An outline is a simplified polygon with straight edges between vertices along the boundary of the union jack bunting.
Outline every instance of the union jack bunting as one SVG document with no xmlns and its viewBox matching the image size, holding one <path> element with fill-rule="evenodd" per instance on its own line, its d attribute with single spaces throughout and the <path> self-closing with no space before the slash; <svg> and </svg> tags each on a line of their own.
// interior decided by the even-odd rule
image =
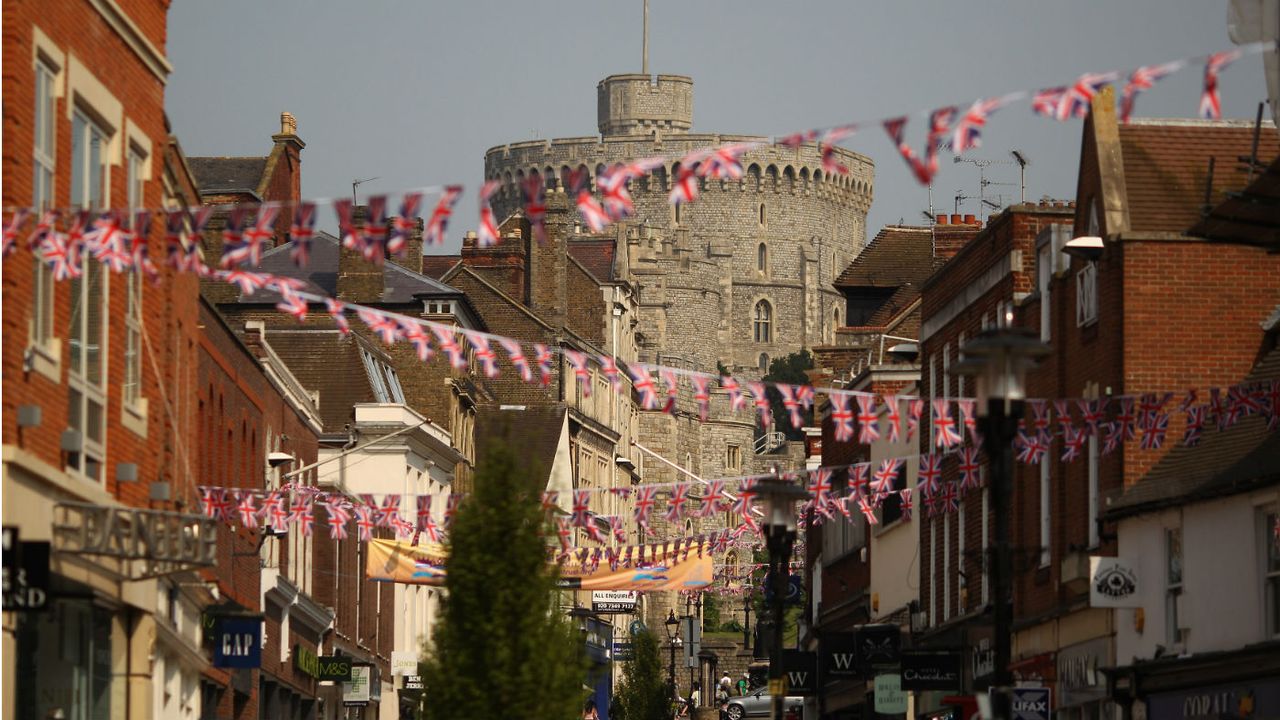
<svg viewBox="0 0 1280 720">
<path fill-rule="evenodd" d="M 1162 409 L 1173 397 L 1173 393 L 1165 393 L 1159 397 L 1153 393 L 1142 394 L 1138 404 L 1138 427 L 1144 430 L 1152 425 L 1156 420 L 1158 415 Z"/>
<path fill-rule="evenodd" d="M 230 268 L 249 260 L 251 250 L 244 239 L 244 228 L 249 219 L 249 215 L 252 206 L 244 205 L 236 205 L 228 215 L 221 233 L 223 246 L 219 266 L 223 268 Z"/>
<path fill-rule="evenodd" d="M 747 386 L 753 397 L 753 402 L 759 413 L 760 420 L 762 427 L 768 427 L 772 425 L 773 421 L 770 403 L 768 398 L 765 383 L 756 381 L 748 381 Z"/>
<path fill-rule="evenodd" d="M 726 504 L 723 498 L 726 491 L 727 480 L 713 480 L 708 483 L 707 489 L 703 497 L 701 506 L 695 516 L 699 518 L 706 518 L 727 510 Z"/>
<path fill-rule="evenodd" d="M 1073 462 L 1079 459 L 1085 443 L 1088 438 L 1087 434 L 1083 429 L 1078 429 L 1071 424 L 1063 426 L 1063 452 L 1060 458 L 1062 462 Z"/>
<path fill-rule="evenodd" d="M 1158 413 L 1155 420 L 1144 430 L 1140 443 L 1140 448 L 1144 450 L 1149 450 L 1161 448 L 1168 432 L 1170 418 L 1168 413 Z"/>
<path fill-rule="evenodd" d="M 1195 405 L 1187 409 L 1187 422 L 1183 438 L 1183 444 L 1189 447 L 1193 447 L 1199 444 L 1205 422 L 1207 407 L 1203 405 Z"/>
<path fill-rule="evenodd" d="M 342 302 L 332 298 L 326 297 L 325 300 L 326 310 L 333 319 L 335 324 L 342 335 L 346 337 L 350 332 L 349 324 L 345 316 L 345 306 Z"/>
<path fill-rule="evenodd" d="M 268 275 L 241 270 L 232 270 L 226 272 L 223 278 L 226 282 L 236 285 L 244 297 L 252 296 L 257 290 L 265 288 L 271 279 Z"/>
<path fill-rule="evenodd" d="M 919 460 L 918 479 L 917 485 L 921 488 L 924 495 L 932 495 L 940 488 L 942 473 L 942 455 L 935 453 L 921 455 Z"/>
<path fill-rule="evenodd" d="M 527 383 L 532 382 L 533 376 L 531 368 L 523 352 L 523 348 L 517 340 L 500 336 L 497 341 L 507 353 L 510 361 L 522 380 Z"/>
<path fill-rule="evenodd" d="M 801 412 L 800 403 L 796 397 L 797 387 L 789 384 L 777 383 L 775 387 L 781 395 L 783 406 L 787 410 L 790 422 L 793 428 L 800 429 L 804 424 L 804 420 Z"/>
<path fill-rule="evenodd" d="M 831 470 L 824 468 L 817 468 L 809 472 L 809 489 L 814 507 L 824 516 L 829 518 L 833 516 L 831 509 L 833 499 L 831 495 L 833 486 Z"/>
<path fill-rule="evenodd" d="M 193 270 L 188 265 L 188 259 L 194 252 L 194 244 L 191 240 L 191 236 L 187 231 L 187 224 L 189 216 L 185 208 L 166 210 L 165 217 L 165 240 L 166 264 L 173 269 L 180 272 L 185 272 Z"/>
<path fill-rule="evenodd" d="M 438 530 L 435 525 L 431 510 L 432 499 L 432 495 L 419 495 L 416 499 L 417 510 L 415 527 L 418 532 L 426 533 L 429 542 L 438 542 Z M 437 537 L 433 539 L 432 535 L 436 535 Z"/>
<path fill-rule="evenodd" d="M 114 273 L 122 273 L 130 267 L 131 258 L 125 246 L 127 232 L 119 216 L 113 210 L 102 213 L 94 222 L 93 230 L 85 235 L 85 242 L 94 258 L 103 264 Z"/>
<path fill-rule="evenodd" d="M 544 513 L 548 513 L 553 512 L 557 509 L 559 492 L 557 491 L 544 491 L 541 498 L 541 508 Z"/>
<path fill-rule="evenodd" d="M 865 497 L 862 497 L 857 500 L 859 508 L 869 525 L 878 525 L 879 521 L 874 508 L 870 505 Z"/>
<path fill-rule="evenodd" d="M 141 271 L 155 279 L 155 269 L 151 262 L 149 255 L 149 239 L 151 220 L 151 211 L 143 209 L 134 212 L 125 227 L 124 237 L 129 248 L 130 262 L 135 271 Z"/>
<path fill-rule="evenodd" d="M 878 502 L 885 496 L 893 491 L 903 460 L 899 458 L 887 458 L 882 461 L 879 468 L 874 474 L 871 488 Z"/>
<path fill-rule="evenodd" d="M 199 488 L 202 515 L 212 518 L 217 518 L 217 503 L 215 499 L 215 492 L 214 488 L 203 487 Z M 221 493 L 221 490 L 216 491 Z"/>
<path fill-rule="evenodd" d="M 776 140 L 776 144 L 785 147 L 794 149 L 799 147 L 808 142 L 814 141 L 818 136 L 817 130 L 809 130 L 791 134 Z"/>
<path fill-rule="evenodd" d="M 424 234 L 424 246 L 439 246 L 445 243 L 447 227 L 455 206 L 462 193 L 463 189 L 461 185 L 449 185 L 444 188 L 430 217 L 425 225 Z"/>
<path fill-rule="evenodd" d="M 1009 101 L 1007 97 L 981 99 L 976 101 L 964 112 L 954 126 L 951 142 L 951 150 L 956 155 L 960 155 L 972 149 L 976 149 L 981 146 L 981 135 L 989 116 Z"/>
<path fill-rule="evenodd" d="M 256 529 L 258 525 L 257 509 L 255 505 L 255 494 L 251 491 L 242 491 L 238 493 L 237 509 L 240 519 L 241 525 L 247 529 Z"/>
<path fill-rule="evenodd" d="M 535 360 L 539 373 L 541 384 L 545 387 L 549 385 L 553 374 L 553 357 L 549 348 L 545 345 L 538 343 L 534 343 L 535 356 Z"/>
<path fill-rule="evenodd" d="M 388 225 L 387 220 L 387 199 L 385 195 L 374 195 L 367 198 L 367 211 L 366 220 L 362 227 L 358 230 L 361 240 L 359 248 L 365 261 L 378 265 L 382 264 L 387 254 Z"/>
<path fill-rule="evenodd" d="M 571 520 L 571 524 L 576 527 L 586 527 L 591 523 L 590 502 L 592 492 L 588 489 L 573 490 L 573 500 Z"/>
<path fill-rule="evenodd" d="M 314 519 L 311 500 L 305 500 L 295 501 L 291 506 L 287 521 L 288 523 L 297 527 L 303 537 L 310 537 L 312 533 L 312 526 Z"/>
<path fill-rule="evenodd" d="M 886 394 L 881 397 L 886 409 L 886 413 L 882 427 L 882 433 L 890 443 L 896 443 L 900 441 L 901 433 L 901 414 L 899 398 L 894 394 Z"/>
<path fill-rule="evenodd" d="M 1120 107 L 1120 118 L 1122 123 L 1129 123 L 1139 93 L 1151 89 L 1157 81 L 1180 70 L 1185 64 L 1182 60 L 1158 65 L 1141 67 L 1133 71 L 1129 76 L 1123 89 Z"/>
<path fill-rule="evenodd" d="M 854 438 L 854 416 L 850 406 L 850 397 L 844 392 L 834 391 L 830 393 L 831 411 L 831 416 L 834 426 L 834 438 L 836 442 L 848 442 Z"/>
<path fill-rule="evenodd" d="M 859 424 L 858 442 L 862 444 L 870 444 L 879 439 L 880 435 L 878 427 L 878 415 L 875 405 L 875 396 L 867 393 L 855 393 L 855 397 L 858 407 L 857 419 Z"/>
<path fill-rule="evenodd" d="M 452 326 L 432 323 L 429 327 L 436 338 L 439 350 L 444 353 L 449 360 L 451 367 L 457 370 L 464 370 L 467 366 L 466 354 L 458 344 L 456 340 L 456 329 Z"/>
<path fill-rule="evenodd" d="M 695 202 L 699 195 L 700 181 L 696 173 L 697 167 L 690 158 L 686 156 L 676 168 L 676 174 L 669 195 L 669 202 L 674 205 Z"/>
<path fill-rule="evenodd" d="M 401 495 L 396 494 L 389 494 L 384 495 L 382 504 L 378 509 L 378 525 L 393 528 L 397 527 L 400 514 Z"/>
<path fill-rule="evenodd" d="M 454 493 L 450 493 L 447 498 L 444 516 L 444 526 L 446 530 L 451 528 L 459 507 L 463 498 L 462 494 Z"/>
<path fill-rule="evenodd" d="M 912 171 L 917 181 L 926 186 L 931 183 L 933 174 L 926 163 L 920 159 L 912 148 L 905 142 L 904 131 L 908 118 L 904 116 L 884 121 L 883 126 L 899 153 Z"/>
<path fill-rule="evenodd" d="M 545 219 L 546 219 L 545 184 L 540 172 L 535 169 L 522 181 L 521 185 L 525 215 L 530 224 L 532 234 L 539 244 L 545 244 L 546 240 Z"/>
<path fill-rule="evenodd" d="M 617 516 L 612 516 L 608 518 L 611 533 L 615 541 L 619 543 L 625 543 L 627 538 L 624 523 L 622 518 Z"/>
<path fill-rule="evenodd" d="M 698 409 L 699 418 L 701 422 L 706 422 L 709 414 L 710 395 L 709 394 L 709 384 L 712 377 L 707 375 L 696 374 L 689 375 L 694 387 L 694 399 Z"/>
<path fill-rule="evenodd" d="M 600 364 L 600 371 L 605 377 L 614 392 L 620 392 L 622 388 L 619 369 L 615 358 L 608 355 L 601 355 L 596 358 Z"/>
<path fill-rule="evenodd" d="M 1043 442 L 1043 436 L 1038 432 L 1028 432 L 1024 425 L 1020 425 L 1014 443 L 1017 461 L 1029 464 L 1038 465 L 1047 453 L 1048 449 Z"/>
<path fill-rule="evenodd" d="M 756 488 L 758 481 L 752 477 L 741 481 L 739 491 L 732 504 L 730 511 L 740 516 L 744 525 L 753 531 L 758 531 L 758 526 L 752 515 L 752 503 L 757 493 Z"/>
<path fill-rule="evenodd" d="M 849 168 L 838 161 L 835 152 L 835 144 L 851 136 L 856 132 L 857 126 L 850 124 L 833 128 L 825 133 L 819 143 L 822 167 L 825 173 L 832 174 L 844 175 L 849 173 Z"/>
<path fill-rule="evenodd" d="M 978 448 L 974 446 L 966 446 L 961 449 L 960 459 L 958 469 L 960 476 L 960 490 L 977 489 L 981 486 L 981 479 L 980 466 L 978 460 Z"/>
<path fill-rule="evenodd" d="M 434 354 L 429 337 L 421 324 L 410 318 L 402 318 L 398 320 L 401 337 L 413 347 L 420 361 L 427 362 Z"/>
<path fill-rule="evenodd" d="M 308 307 L 307 302 L 300 296 L 295 291 L 291 286 L 287 285 L 281 285 L 277 288 L 281 299 L 275 305 L 276 309 L 291 315 L 299 322 L 305 321 L 307 315 Z"/>
<path fill-rule="evenodd" d="M 690 483 L 676 483 L 672 488 L 666 512 L 663 518 L 674 525 L 679 524 L 683 518 L 688 500 L 688 495 L 690 487 Z"/>
<path fill-rule="evenodd" d="M 289 232 L 291 245 L 290 250 L 290 258 L 296 266 L 303 267 L 309 264 L 311 249 L 314 237 L 314 228 L 317 220 L 316 203 L 308 201 L 295 204 Z"/>
<path fill-rule="evenodd" d="M 1179 403 L 1176 409 L 1180 412 L 1185 412 L 1197 402 L 1198 392 L 1196 388 L 1189 388 L 1184 398 Z"/>
<path fill-rule="evenodd" d="M 377 334 L 386 345 L 393 345 L 399 337 L 399 328 L 394 319 L 382 313 L 360 306 L 356 306 L 356 313 L 360 320 L 366 324 L 370 330 Z"/>
<path fill-rule="evenodd" d="M 638 363 L 634 363 L 628 369 L 635 389 L 639 397 L 641 405 L 645 410 L 653 410 L 658 408 L 658 401 L 656 389 L 648 366 Z"/>
<path fill-rule="evenodd" d="M 1122 423 L 1115 421 L 1111 421 L 1102 424 L 1098 427 L 1105 430 L 1105 435 L 1103 447 L 1101 453 L 1104 456 L 1108 455 L 1117 450 L 1123 441 L 1125 432 Z"/>
<path fill-rule="evenodd" d="M 499 242 L 497 225 L 494 213 L 490 204 L 490 197 L 501 186 L 498 180 L 490 180 L 483 184 L 480 191 L 480 215 L 476 241 L 477 247 L 484 248 L 495 246 Z"/>
<path fill-rule="evenodd" d="M 669 414 L 674 412 L 678 395 L 678 376 L 674 369 L 667 368 L 661 368 L 660 373 L 666 388 L 667 399 L 663 411 Z"/>
<path fill-rule="evenodd" d="M 352 517 L 342 500 L 331 499 L 326 501 L 322 500 L 320 504 L 325 508 L 327 516 L 327 522 L 331 539 L 346 539 L 348 535 L 346 525 Z"/>
<path fill-rule="evenodd" d="M 628 188 L 628 183 L 633 176 L 631 170 L 620 162 L 614 165 L 597 176 L 597 186 L 602 192 L 604 208 L 610 217 L 615 221 L 624 219 L 634 214 L 634 204 Z"/>
<path fill-rule="evenodd" d="M 972 443 L 976 444 L 980 444 L 980 435 L 977 428 L 977 419 L 975 411 L 976 402 L 972 399 L 958 399 L 956 402 L 958 411 L 964 427 Z"/>
<path fill-rule="evenodd" d="M 49 234 L 41 244 L 39 251 L 42 258 L 50 268 L 54 280 L 59 282 L 80 277 L 82 272 L 79 264 L 73 256 L 74 252 L 69 244 L 69 236 L 54 232 Z"/>
<path fill-rule="evenodd" d="M 649 528 L 650 515 L 656 501 L 656 486 L 641 486 L 636 489 L 633 511 L 633 516 L 642 536 L 648 532 Z"/>
<path fill-rule="evenodd" d="M 934 439 L 934 447 L 950 448 L 962 443 L 962 438 L 956 427 L 955 420 L 951 417 L 950 401 L 944 398 L 932 400 Z"/>
<path fill-rule="evenodd" d="M 1134 398 L 1131 396 L 1123 396 L 1119 398 L 1120 409 L 1116 414 L 1115 419 L 1123 433 L 1122 438 L 1125 441 L 1136 439 L 1136 432 L 1135 428 L 1136 420 L 1136 416 L 1134 406 Z"/>
<path fill-rule="evenodd" d="M 568 553 L 572 545 L 572 530 L 567 518 L 557 518 L 557 533 L 563 553 Z"/>
<path fill-rule="evenodd" d="M 1064 86 L 1039 90 L 1033 96 L 1031 104 L 1032 113 L 1051 118 L 1057 119 L 1058 110 L 1062 103 L 1062 99 L 1066 95 L 1068 88 Z"/>
<path fill-rule="evenodd" d="M 728 393 L 731 411 L 735 412 L 739 412 L 746 409 L 746 400 L 739 384 L 732 376 L 722 376 L 720 382 L 721 387 Z"/>
<path fill-rule="evenodd" d="M 1027 401 L 1032 410 L 1033 418 L 1033 427 L 1037 432 L 1046 431 L 1050 424 L 1049 409 L 1047 401 L 1042 399 L 1036 399 Z"/>
<path fill-rule="evenodd" d="M 907 430 L 907 440 L 910 441 L 918 432 L 922 414 L 924 407 L 924 399 L 916 398 L 908 401 Z"/>
<path fill-rule="evenodd" d="M 43 212 L 36 223 L 32 232 L 28 237 L 27 246 L 32 249 L 39 248 L 50 234 L 57 232 L 57 225 L 61 216 L 61 210 L 51 209 Z M 14 229 L 15 237 L 18 230 Z"/>
<path fill-rule="evenodd" d="M 1116 72 L 1092 73 L 1082 75 L 1068 88 L 1061 98 L 1054 117 L 1059 120 L 1066 120 L 1072 118 L 1085 118 L 1088 114 L 1092 99 L 1102 88 L 1114 82 L 1117 78 Z"/>
<path fill-rule="evenodd" d="M 495 355 L 489 344 L 489 340 L 485 335 L 469 330 L 464 330 L 463 333 L 472 349 L 475 357 L 485 377 L 494 378 L 498 376 L 499 371 Z"/>
<path fill-rule="evenodd" d="M 391 231 L 386 244 L 387 254 L 394 256 L 402 255 L 407 245 L 408 240 L 417 228 L 418 219 L 423 193 L 419 192 L 408 192 L 403 196 L 398 215 L 391 222 Z"/>
<path fill-rule="evenodd" d="M 4 226 L 3 235 L 3 247 L 0 255 L 6 257 L 16 250 L 16 242 L 18 235 L 22 230 L 32 211 L 28 208 L 17 208 L 11 213 L 8 223 Z"/>
<path fill-rule="evenodd" d="M 1199 107 L 1200 118 L 1208 119 L 1219 119 L 1221 115 L 1221 105 L 1218 85 L 1220 73 L 1241 56 L 1241 52 L 1237 49 L 1212 54 L 1207 59 L 1204 71 L 1202 92 Z"/>
<path fill-rule="evenodd" d="M 267 519 L 274 533 L 281 534 L 287 532 L 288 520 L 290 513 L 285 507 L 285 499 L 274 491 L 264 503 L 263 508 L 267 516 Z"/>
<path fill-rule="evenodd" d="M 913 501 L 912 499 L 913 493 L 911 488 L 904 488 L 899 491 L 900 504 L 899 505 L 901 516 L 904 520 L 911 521 L 913 514 Z"/>
<path fill-rule="evenodd" d="M 1087 435 L 1095 437 L 1099 435 L 1099 428 L 1104 416 L 1104 401 L 1097 399 L 1086 399 L 1077 401 L 1077 406 L 1081 412 L 1084 425 L 1084 431 Z"/>
<path fill-rule="evenodd" d="M 940 147 L 944 144 L 944 140 L 950 133 L 951 123 L 956 113 L 956 108 L 952 107 L 937 108 L 930 114 L 929 123 L 929 129 L 926 142 L 926 163 L 931 180 L 938 171 L 938 154 Z"/>
<path fill-rule="evenodd" d="M 1211 387 L 1209 390 L 1209 417 L 1217 420 L 1219 424 L 1219 429 L 1225 429 L 1225 418 L 1224 405 L 1221 393 L 1221 389 L 1217 387 Z"/>
<path fill-rule="evenodd" d="M 959 507 L 959 498 L 955 482 L 947 482 L 943 489 L 941 498 L 944 512 L 953 513 L 958 511 Z"/>
<path fill-rule="evenodd" d="M 708 154 L 707 158 L 699 167 L 699 173 L 705 177 L 713 179 L 730 180 L 739 180 L 743 178 L 744 172 L 741 156 L 758 144 L 756 143 L 728 143 L 717 147 Z"/>
<path fill-rule="evenodd" d="M 1066 428 L 1073 425 L 1073 421 L 1071 416 L 1070 401 L 1065 399 L 1055 399 L 1053 402 L 1054 413 L 1061 431 L 1065 431 Z"/>
<path fill-rule="evenodd" d="M 247 252 L 246 259 L 250 265 L 255 266 L 260 265 L 263 245 L 274 236 L 274 224 L 279 211 L 278 205 L 268 203 L 260 206 L 253 221 L 243 232 L 243 239 Z"/>
</svg>

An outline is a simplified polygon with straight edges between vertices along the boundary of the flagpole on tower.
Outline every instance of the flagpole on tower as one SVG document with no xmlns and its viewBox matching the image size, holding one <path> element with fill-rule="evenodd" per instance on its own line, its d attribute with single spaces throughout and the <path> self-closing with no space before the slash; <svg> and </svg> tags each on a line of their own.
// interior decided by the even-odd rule
<svg viewBox="0 0 1280 720">
<path fill-rule="evenodd" d="M 643 5 L 643 28 L 642 51 L 642 73 L 649 76 L 648 29 L 649 7 L 648 0 L 644 0 Z"/>
</svg>

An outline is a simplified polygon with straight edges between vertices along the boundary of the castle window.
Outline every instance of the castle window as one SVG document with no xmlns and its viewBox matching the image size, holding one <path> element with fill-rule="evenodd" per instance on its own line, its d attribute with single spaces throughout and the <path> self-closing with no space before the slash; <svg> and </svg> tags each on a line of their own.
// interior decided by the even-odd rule
<svg viewBox="0 0 1280 720">
<path fill-rule="evenodd" d="M 754 319 L 754 341 L 766 343 L 771 342 L 771 327 L 772 309 L 768 301 L 764 300 L 760 300 L 755 306 Z"/>
<path fill-rule="evenodd" d="M 762 226 L 766 224 L 766 207 L 764 203 L 761 203 L 759 207 L 759 224 Z"/>
<path fill-rule="evenodd" d="M 758 245 L 757 260 L 757 268 L 758 272 L 763 273 L 767 272 L 768 266 L 768 249 L 766 244 L 762 242 Z"/>
<path fill-rule="evenodd" d="M 766 372 L 768 371 L 770 360 L 769 356 L 765 353 L 761 353 L 758 359 L 758 366 L 761 371 Z"/>
</svg>

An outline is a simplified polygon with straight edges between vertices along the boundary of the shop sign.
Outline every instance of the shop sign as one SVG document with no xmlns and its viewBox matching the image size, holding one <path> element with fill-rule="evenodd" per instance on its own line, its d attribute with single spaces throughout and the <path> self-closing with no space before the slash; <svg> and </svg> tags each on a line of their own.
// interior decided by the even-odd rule
<svg viewBox="0 0 1280 720">
<path fill-rule="evenodd" d="M 901 651 L 901 688 L 908 691 L 945 690 L 960 690 L 962 663 L 960 652 L 940 651 Z"/>
<path fill-rule="evenodd" d="M 601 614 L 613 614 L 634 613 L 638 603 L 638 592 L 622 590 L 598 590 L 592 592 L 592 611 Z"/>
<path fill-rule="evenodd" d="M 1057 679 L 1061 706 L 1067 707 L 1106 698 L 1106 678 L 1098 669 L 1108 665 L 1110 646 L 1109 638 L 1100 638 L 1060 650 L 1057 657 Z"/>
<path fill-rule="evenodd" d="M 366 705 L 370 700 L 370 691 L 372 679 L 372 666 L 367 664 L 354 664 L 351 668 L 351 680 L 342 683 L 343 705 Z"/>
<path fill-rule="evenodd" d="M 813 652 L 794 650 L 784 650 L 782 657 L 782 669 L 787 681 L 787 693 L 801 696 L 815 694 L 818 689 L 817 655 Z"/>
<path fill-rule="evenodd" d="M 1148 697 L 1148 718 L 1180 718 L 1186 720 L 1227 717 L 1238 718 L 1264 718 L 1280 716 L 1280 680 L 1269 679 L 1263 681 L 1230 685 L 1203 687 L 1179 692 L 1154 694 Z"/>
<path fill-rule="evenodd" d="M 212 567 L 216 561 L 217 520 L 202 515 L 78 503 L 64 502 L 56 504 L 53 524 L 54 544 L 60 552 L 107 556 L 138 563 L 128 575 L 135 580 L 203 567 Z"/>
<path fill-rule="evenodd" d="M 826 633 L 821 636 L 819 643 L 820 668 L 826 681 L 836 680 L 859 677 L 857 658 L 857 645 L 854 633 Z"/>
<path fill-rule="evenodd" d="M 1139 606 L 1138 595 L 1138 579 L 1135 566 L 1121 558 L 1090 556 L 1090 606 L 1097 608 L 1130 608 Z"/>
<path fill-rule="evenodd" d="M 905 713 L 907 709 L 907 695 L 902 689 L 899 674 L 884 674 L 875 676 L 874 683 L 874 708 L 876 713 L 896 715 Z"/>
<path fill-rule="evenodd" d="M 981 638 L 970 649 L 970 676 L 972 680 L 972 688 L 984 687 L 990 684 L 989 679 L 994 673 L 995 665 L 994 650 L 991 646 L 991 638 Z"/>
<path fill-rule="evenodd" d="M 422 677 L 418 675 L 405 675 L 402 689 L 420 691 L 424 689 Z"/>
<path fill-rule="evenodd" d="M 409 675 L 416 674 L 418 669 L 418 656 L 416 652 L 412 651 L 393 651 L 391 657 L 391 671 L 393 676 L 398 675 Z"/>
<path fill-rule="evenodd" d="M 47 608 L 50 594 L 50 542 L 23 542 L 18 539 L 18 531 L 14 528 L 4 528 L 3 597 L 2 606 L 4 611 L 40 611 Z"/>
<path fill-rule="evenodd" d="M 1051 713 L 1050 706 L 1050 689 L 1045 687 L 1016 687 L 1011 689 L 1011 708 L 1014 720 L 1050 720 Z"/>
<path fill-rule="evenodd" d="M 352 660 L 350 656 L 336 655 L 334 656 L 321 656 L 317 657 L 318 681 L 350 681 L 352 674 Z"/>
<path fill-rule="evenodd" d="M 244 618 L 222 617 L 216 619 L 216 627 L 214 647 L 213 666 L 225 668 L 256 668 L 261 666 L 261 620 L 257 618 Z"/>
<path fill-rule="evenodd" d="M 872 671 L 893 669 L 897 670 L 900 663 L 901 629 L 897 624 L 875 624 L 859 626 L 855 633 L 860 668 L 864 675 L 871 675 Z"/>
<path fill-rule="evenodd" d="M 318 680 L 320 676 L 319 658 L 313 651 L 300 644 L 295 644 L 292 655 L 293 655 L 294 667 L 301 672 Z"/>
<path fill-rule="evenodd" d="M 613 659 L 616 661 L 630 661 L 634 659 L 634 654 L 633 643 L 629 641 L 613 641 Z"/>
</svg>

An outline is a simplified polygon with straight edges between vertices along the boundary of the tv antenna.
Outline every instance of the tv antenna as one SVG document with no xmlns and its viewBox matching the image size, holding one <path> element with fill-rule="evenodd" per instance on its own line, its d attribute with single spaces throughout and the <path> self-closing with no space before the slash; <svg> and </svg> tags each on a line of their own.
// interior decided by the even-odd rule
<svg viewBox="0 0 1280 720">
<path fill-rule="evenodd" d="M 971 198 L 972 196 L 964 195 L 962 190 L 957 190 L 954 197 L 954 213 L 959 214 L 960 212 L 960 206 L 963 201 Z"/>
<path fill-rule="evenodd" d="M 380 177 L 376 176 L 368 178 L 353 180 L 352 184 L 353 202 L 353 206 L 357 204 L 356 193 L 358 186 L 375 180 L 380 179 Z"/>
<path fill-rule="evenodd" d="M 986 200 L 985 191 L 988 186 L 995 185 L 1012 186 L 1014 183 L 1005 183 L 988 180 L 985 174 L 986 168 L 993 165 L 1012 165 L 1015 161 L 970 158 L 964 157 L 953 157 L 953 163 L 969 163 L 977 166 L 980 172 L 980 192 L 979 196 L 980 202 L 980 210 L 987 207 L 999 210 L 999 206 L 993 204 Z"/>
<path fill-rule="evenodd" d="M 1011 151 L 1011 155 L 1020 168 L 1021 199 L 1020 202 L 1025 204 L 1026 200 L 1025 189 L 1026 191 L 1025 174 L 1026 168 L 1029 162 L 1025 155 L 1022 151 L 1016 149 Z"/>
</svg>

